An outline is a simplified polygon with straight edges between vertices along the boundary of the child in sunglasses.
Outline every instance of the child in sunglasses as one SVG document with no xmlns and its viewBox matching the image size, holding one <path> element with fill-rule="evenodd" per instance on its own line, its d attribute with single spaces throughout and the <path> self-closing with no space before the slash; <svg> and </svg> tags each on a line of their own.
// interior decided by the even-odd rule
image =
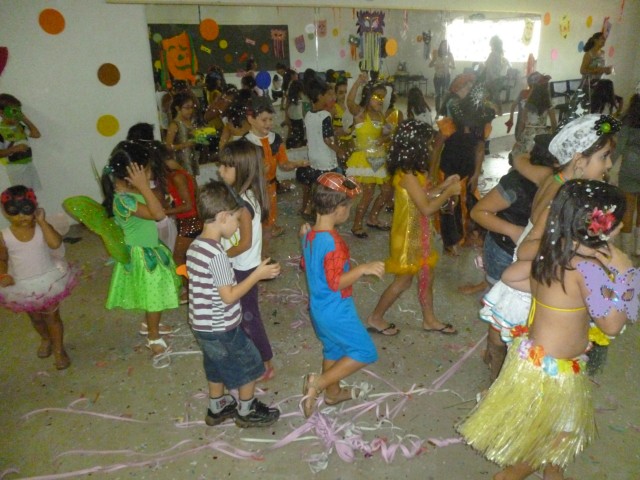
<svg viewBox="0 0 640 480">
<path fill-rule="evenodd" d="M 349 248 L 334 227 L 348 220 L 353 198 L 360 193 L 360 187 L 355 181 L 336 172 L 327 172 L 318 177 L 312 197 L 316 218 L 316 222 L 312 229 L 307 223 L 301 228 L 303 253 L 302 266 L 306 273 L 309 295 L 311 317 L 316 334 L 323 345 L 322 374 L 309 373 L 305 377 L 303 387 L 303 411 L 306 418 L 313 413 L 317 397 L 324 391 L 324 404 L 333 405 L 358 397 L 358 388 L 344 388 L 340 386 L 340 381 L 378 359 L 376 348 L 358 316 L 352 295 L 352 285 L 364 275 L 374 275 L 381 279 L 385 271 L 383 262 L 377 261 L 359 265 L 351 269 Z"/>
<path fill-rule="evenodd" d="M 45 211 L 39 207 L 33 189 L 20 185 L 7 188 L 0 196 L 3 214 L 11 225 L 0 232 L 0 305 L 17 313 L 24 312 L 28 314 L 35 329 L 42 339 L 36 354 L 40 358 L 46 358 L 54 354 L 54 364 L 57 370 L 67 369 L 71 363 L 63 345 L 63 326 L 59 312 L 59 303 L 68 296 L 77 283 L 79 271 L 70 267 L 64 259 L 64 249 L 61 236 L 46 220 Z"/>
<path fill-rule="evenodd" d="M 11 185 L 23 185 L 38 190 L 41 186 L 38 174 L 32 162 L 32 152 L 27 138 L 39 138 L 41 134 L 37 128 L 22 111 L 21 102 L 15 97 L 9 94 L 0 94 L 0 163 L 6 165 L 7 172 Z"/>
</svg>

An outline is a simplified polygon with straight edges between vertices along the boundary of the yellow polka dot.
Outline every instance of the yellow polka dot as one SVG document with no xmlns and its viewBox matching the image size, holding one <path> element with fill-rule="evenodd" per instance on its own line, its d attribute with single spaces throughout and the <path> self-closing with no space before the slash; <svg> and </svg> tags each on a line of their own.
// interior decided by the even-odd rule
<svg viewBox="0 0 640 480">
<path fill-rule="evenodd" d="M 119 123 L 116 117 L 107 114 L 102 116 L 98 119 L 96 127 L 98 132 L 104 136 L 109 137 L 115 135 L 119 130 Z"/>
</svg>

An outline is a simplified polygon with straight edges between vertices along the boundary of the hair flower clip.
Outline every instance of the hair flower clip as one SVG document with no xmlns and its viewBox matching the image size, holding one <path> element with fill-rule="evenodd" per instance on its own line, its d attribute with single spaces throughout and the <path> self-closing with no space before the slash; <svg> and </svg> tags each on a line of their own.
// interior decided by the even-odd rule
<svg viewBox="0 0 640 480">
<path fill-rule="evenodd" d="M 610 115 L 601 115 L 599 119 L 595 123 L 594 129 L 597 135 L 599 136 L 603 134 L 615 133 L 619 131 L 621 127 L 619 121 Z"/>
<path fill-rule="evenodd" d="M 109 175 L 113 174 L 114 171 L 112 166 L 110 165 L 106 165 L 103 169 L 103 174 L 105 175 Z"/>
<path fill-rule="evenodd" d="M 615 205 L 609 208 L 605 207 L 605 210 L 601 210 L 596 207 L 593 210 L 587 217 L 587 234 L 592 237 L 597 236 L 602 240 L 605 241 L 609 240 L 609 233 L 613 227 L 615 220 L 614 212 L 616 208 Z"/>
</svg>

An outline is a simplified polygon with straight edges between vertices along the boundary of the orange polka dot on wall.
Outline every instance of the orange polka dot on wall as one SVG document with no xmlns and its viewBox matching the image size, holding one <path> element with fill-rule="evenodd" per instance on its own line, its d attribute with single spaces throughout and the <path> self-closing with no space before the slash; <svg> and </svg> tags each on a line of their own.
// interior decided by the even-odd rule
<svg viewBox="0 0 640 480">
<path fill-rule="evenodd" d="M 39 16 L 39 23 L 42 29 L 47 33 L 52 35 L 56 35 L 60 33 L 64 30 L 65 26 L 65 21 L 64 17 L 58 10 L 49 8 L 42 10 Z"/>
<path fill-rule="evenodd" d="M 97 74 L 100 82 L 107 86 L 114 86 L 119 82 L 120 78 L 120 73 L 118 68 L 114 65 L 110 63 L 103 63 L 99 68 Z"/>
<path fill-rule="evenodd" d="M 203 39 L 209 41 L 213 41 L 218 37 L 219 33 L 219 27 L 216 21 L 207 17 L 206 19 L 202 20 L 199 27 L 200 33 Z"/>
<path fill-rule="evenodd" d="M 269 45 L 265 43 L 261 45 L 261 52 L 265 54 L 267 54 L 269 51 Z"/>
</svg>

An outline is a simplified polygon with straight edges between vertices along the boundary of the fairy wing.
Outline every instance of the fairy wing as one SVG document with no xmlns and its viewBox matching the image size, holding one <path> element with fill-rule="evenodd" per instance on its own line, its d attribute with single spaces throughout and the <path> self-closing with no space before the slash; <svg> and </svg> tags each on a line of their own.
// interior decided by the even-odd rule
<svg viewBox="0 0 640 480">
<path fill-rule="evenodd" d="M 74 218 L 86 226 L 94 233 L 100 236 L 109 255 L 119 262 L 125 264 L 130 263 L 130 255 L 124 240 L 124 234 L 121 228 L 117 225 L 113 219 L 108 217 L 106 211 L 103 206 L 91 198 L 86 196 L 75 196 L 67 198 L 63 202 L 63 206 L 68 213 Z"/>
</svg>

